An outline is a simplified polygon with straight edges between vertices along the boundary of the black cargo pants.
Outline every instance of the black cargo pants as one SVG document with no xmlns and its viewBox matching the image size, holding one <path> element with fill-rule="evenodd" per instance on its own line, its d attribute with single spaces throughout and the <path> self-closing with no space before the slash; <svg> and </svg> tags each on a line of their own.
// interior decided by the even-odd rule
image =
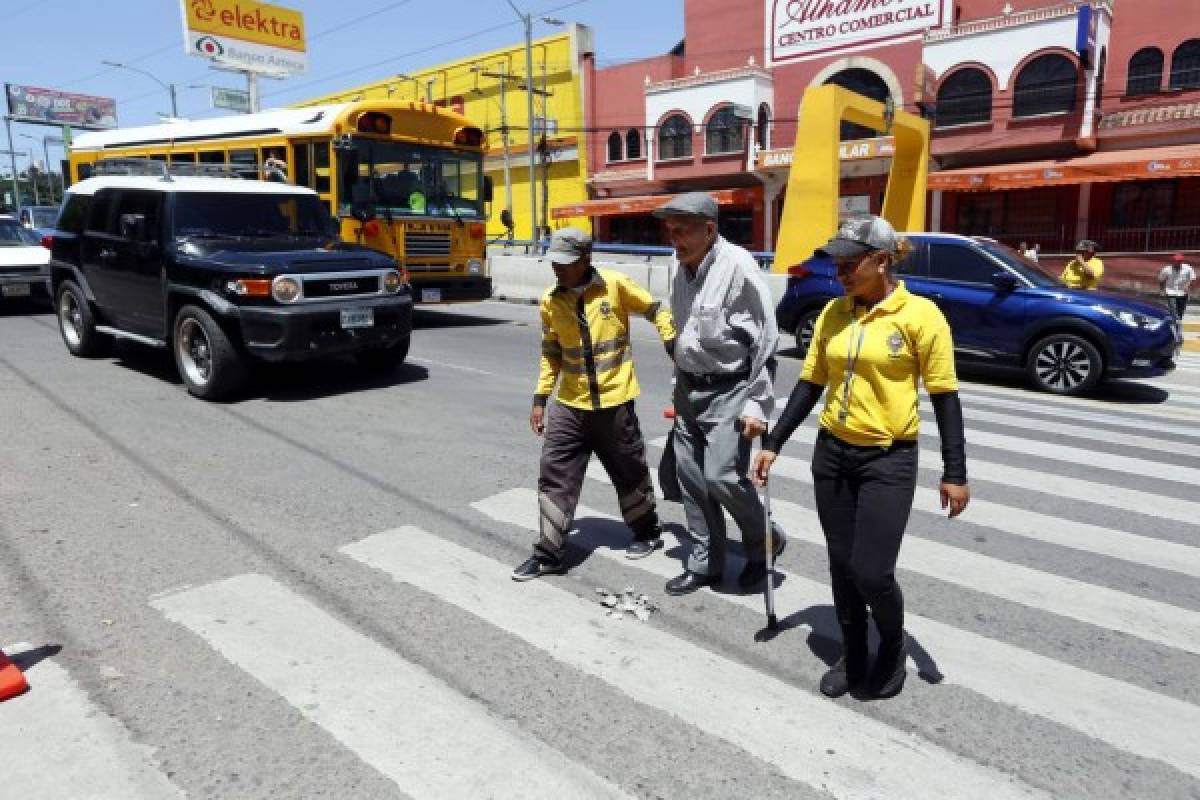
<svg viewBox="0 0 1200 800">
<path fill-rule="evenodd" d="M 565 536 L 571 527 L 589 460 L 594 452 L 613 482 L 625 523 L 633 530 L 635 539 L 652 539 L 660 535 L 654 491 L 645 456 L 645 446 L 632 400 L 618 406 L 592 411 L 573 408 L 557 402 L 549 404 L 541 458 L 538 487 L 540 535 L 535 551 L 539 557 L 554 561 L 561 560 Z"/>
</svg>

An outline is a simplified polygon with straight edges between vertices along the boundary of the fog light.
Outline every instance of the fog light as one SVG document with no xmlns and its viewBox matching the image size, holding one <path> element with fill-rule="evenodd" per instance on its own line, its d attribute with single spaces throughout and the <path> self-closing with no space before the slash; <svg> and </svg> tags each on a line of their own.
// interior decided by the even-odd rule
<svg viewBox="0 0 1200 800">
<path fill-rule="evenodd" d="M 383 275 L 383 285 L 386 292 L 393 293 L 399 292 L 403 285 L 403 280 L 399 272 L 395 271 L 389 271 Z"/>
<path fill-rule="evenodd" d="M 467 270 L 469 274 L 478 275 L 482 273 L 482 262 L 478 259 L 470 259 L 467 263 Z"/>
<path fill-rule="evenodd" d="M 1132 367 L 1148 367 L 1152 366 L 1153 362 L 1151 359 L 1136 359 L 1136 358 L 1132 360 Z"/>
<path fill-rule="evenodd" d="M 301 297 L 302 289 L 300 282 L 294 278 L 287 276 L 280 276 L 275 278 L 272 284 L 272 295 L 277 302 L 284 303 L 290 303 L 294 302 Z"/>
</svg>

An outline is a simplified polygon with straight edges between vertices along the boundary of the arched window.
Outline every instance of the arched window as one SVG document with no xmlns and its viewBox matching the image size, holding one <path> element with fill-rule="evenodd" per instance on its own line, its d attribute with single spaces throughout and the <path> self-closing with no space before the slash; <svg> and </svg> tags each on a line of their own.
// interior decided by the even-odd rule
<svg viewBox="0 0 1200 800">
<path fill-rule="evenodd" d="M 1075 107 L 1078 83 L 1078 72 L 1074 63 L 1065 56 L 1051 53 L 1040 56 L 1027 63 L 1017 76 L 1015 83 L 1013 105 L 1013 116 L 1017 118 L 1072 111 Z"/>
<path fill-rule="evenodd" d="M 936 123 L 938 127 L 943 127 L 990 121 L 992 114 L 992 84 L 988 75 L 981 69 L 970 67 L 958 70 L 947 77 L 937 92 Z"/>
<path fill-rule="evenodd" d="M 641 158 L 641 131 L 638 129 L 629 129 L 626 135 L 626 159 L 637 159 Z"/>
<path fill-rule="evenodd" d="M 770 107 L 765 103 L 759 105 L 757 116 L 756 142 L 760 149 L 764 150 L 769 149 L 770 141 L 769 131 L 771 122 Z"/>
<path fill-rule="evenodd" d="M 705 150 L 707 154 L 735 153 L 742 151 L 745 144 L 744 134 L 745 130 L 745 121 L 734 116 L 732 107 L 727 105 L 717 110 L 710 118 L 706 127 L 706 145 Z"/>
<path fill-rule="evenodd" d="M 659 127 L 658 138 L 658 159 L 663 160 L 692 157 L 692 125 L 682 114 L 674 114 L 666 119 Z"/>
<path fill-rule="evenodd" d="M 1138 96 L 1156 93 L 1161 90 L 1164 64 L 1164 53 L 1156 47 L 1148 47 L 1139 50 L 1130 58 L 1128 72 L 1126 94 L 1130 96 Z"/>
<path fill-rule="evenodd" d="M 851 68 L 837 73 L 825 81 L 826 85 L 833 84 L 866 96 L 879 102 L 885 102 L 890 95 L 890 91 L 885 81 L 875 72 L 860 68 Z M 872 129 L 849 122 L 842 122 L 840 137 L 842 141 L 878 137 L 880 133 Z"/>
<path fill-rule="evenodd" d="M 1184 89 L 1200 87 L 1200 39 L 1191 39 L 1182 44 L 1173 52 L 1169 85 L 1173 89 Z"/>
<path fill-rule="evenodd" d="M 622 155 L 622 138 L 620 134 L 614 131 L 609 136 L 607 142 L 607 158 L 608 162 L 617 162 L 623 160 Z"/>
</svg>

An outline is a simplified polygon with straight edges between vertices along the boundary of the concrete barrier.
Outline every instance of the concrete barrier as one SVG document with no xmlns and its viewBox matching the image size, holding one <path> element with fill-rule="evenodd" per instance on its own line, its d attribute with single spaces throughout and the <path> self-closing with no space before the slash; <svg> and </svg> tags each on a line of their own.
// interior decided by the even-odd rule
<svg viewBox="0 0 1200 800">
<path fill-rule="evenodd" d="M 520 254 L 507 254 L 492 252 L 489 256 L 489 269 L 493 279 L 494 297 L 504 301 L 537 304 L 544 291 L 554 283 L 553 271 L 547 259 Z M 669 293 L 669 267 L 660 260 L 642 260 L 608 261 L 602 259 L 603 254 L 597 254 L 594 261 L 597 267 L 625 274 L 644 287 L 658 300 L 667 300 Z M 776 304 L 786 290 L 786 276 L 763 272 L 772 296 L 772 307 Z"/>
</svg>

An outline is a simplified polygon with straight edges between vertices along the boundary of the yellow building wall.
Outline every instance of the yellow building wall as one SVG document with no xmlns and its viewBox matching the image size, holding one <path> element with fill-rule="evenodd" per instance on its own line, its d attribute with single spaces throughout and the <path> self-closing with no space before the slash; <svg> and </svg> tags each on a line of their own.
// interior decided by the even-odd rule
<svg viewBox="0 0 1200 800">
<path fill-rule="evenodd" d="M 316 97 L 296 105 L 305 106 L 379 98 L 433 102 L 459 110 L 487 133 L 486 174 L 493 178 L 494 194 L 487 223 L 487 238 L 501 237 L 506 231 L 499 218 L 506 201 L 503 161 L 503 121 L 507 120 L 513 218 L 516 238 L 527 239 L 531 232 L 528 157 L 527 71 L 524 42 L 511 46 Z M 590 220 L 585 217 L 557 220 L 550 219 L 549 209 L 588 200 L 582 63 L 584 55 L 593 53 L 591 30 L 585 26 L 571 23 L 563 32 L 533 41 L 534 117 L 551 120 L 546 137 L 551 160 L 543 188 L 541 158 L 535 159 L 538 223 L 554 228 L 573 225 L 590 231 Z M 543 190 L 550 200 L 543 209 Z M 535 146 L 540 143 L 540 131 L 535 133 Z"/>
</svg>

